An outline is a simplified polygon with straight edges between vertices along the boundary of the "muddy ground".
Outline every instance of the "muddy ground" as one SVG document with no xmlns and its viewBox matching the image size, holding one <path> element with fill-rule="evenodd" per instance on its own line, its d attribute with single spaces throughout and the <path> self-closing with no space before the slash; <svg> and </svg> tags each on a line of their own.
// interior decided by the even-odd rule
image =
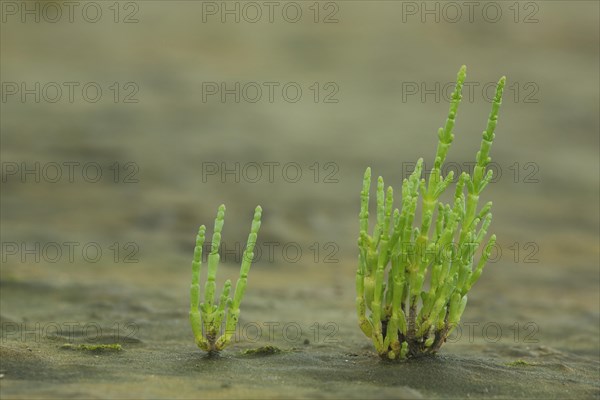
<svg viewBox="0 0 600 400">
<path fill-rule="evenodd" d="M 295 24 L 276 13 L 274 22 L 225 19 L 206 10 L 221 2 L 120 2 L 118 17 L 112 3 L 96 2 L 104 17 L 92 24 L 76 12 L 72 21 L 49 22 L 51 9 L 23 23 L 3 1 L 0 72 L 4 90 L 0 113 L 2 173 L 1 189 L 0 348 L 0 396 L 4 399 L 65 398 L 511 398 L 600 398 L 599 153 L 598 2 L 519 2 L 518 15 L 509 3 L 493 2 L 503 13 L 496 23 L 476 12 L 473 20 L 449 21 L 450 9 L 422 22 L 420 2 L 322 2 L 316 17 L 313 3 L 297 2 L 304 16 Z M 485 190 L 482 200 L 494 200 L 492 231 L 498 236 L 499 251 L 472 291 L 460 326 L 436 357 L 393 363 L 381 361 L 358 327 L 353 303 L 359 194 L 364 167 L 370 166 L 400 193 L 402 179 L 418 156 L 431 164 L 438 130 L 448 109 L 442 90 L 465 63 L 473 90 L 464 95 L 449 159 L 456 171 L 466 170 L 476 151 L 490 106 L 482 86 L 506 74 L 508 83 L 492 154 L 498 179 Z M 195 347 L 188 321 L 190 264 L 198 224 L 210 225 L 220 203 L 228 205 L 218 283 L 237 278 L 240 254 L 256 203 L 265 209 L 258 245 L 261 252 L 251 270 L 235 344 L 211 359 Z M 302 88 L 302 97 L 295 103 L 279 91 L 252 103 L 250 92 L 224 96 L 207 94 L 214 82 L 228 85 L 273 82 Z M 79 91 L 53 102 L 53 88 L 68 81 L 102 87 L 102 97 L 95 103 Z M 120 344 L 120 350 L 91 351 L 77 345 Z M 39 99 L 10 90 L 34 87 L 40 81 Z M 274 346 L 275 354 L 245 354 L 245 350 Z"/>
</svg>

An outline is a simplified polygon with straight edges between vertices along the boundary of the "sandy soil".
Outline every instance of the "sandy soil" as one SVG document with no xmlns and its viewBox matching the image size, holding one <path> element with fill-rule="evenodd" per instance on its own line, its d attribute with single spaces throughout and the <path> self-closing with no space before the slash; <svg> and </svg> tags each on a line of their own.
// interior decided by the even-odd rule
<svg viewBox="0 0 600 400">
<path fill-rule="evenodd" d="M 475 292 L 460 329 L 461 333 L 446 344 L 439 356 L 399 363 L 381 361 L 358 329 L 352 306 L 352 278 L 351 265 L 326 274 L 317 268 L 308 266 L 300 272 L 258 268 L 252 271 L 251 286 L 244 306 L 235 344 L 216 358 L 209 358 L 194 346 L 187 318 L 186 271 L 148 273 L 140 265 L 135 272 L 147 277 L 131 283 L 120 281 L 117 271 L 112 280 L 83 284 L 57 283 L 48 275 L 38 283 L 27 282 L 17 276 L 2 281 L 3 314 L 2 319 L 2 390 L 4 398 L 236 398 L 465 398 L 594 398 L 600 394 L 595 338 L 597 326 L 589 316 L 593 311 L 583 290 L 560 308 L 540 300 L 526 307 L 518 305 L 520 298 L 548 292 L 548 283 L 525 279 L 520 290 L 508 279 L 494 283 L 485 280 Z M 120 343 L 123 351 L 102 353 L 60 349 L 66 343 Z M 269 345 L 281 349 L 280 353 L 268 355 L 246 355 L 243 351 Z M 514 267 L 506 267 L 502 274 L 519 274 Z M 285 289 L 285 281 L 295 282 L 293 288 Z M 226 273 L 235 273 L 235 267 L 227 267 Z M 519 321 L 521 326 L 514 328 L 513 320 Z M 490 299 L 485 293 L 498 293 Z M 595 290 L 591 282 L 586 290 Z"/>
</svg>

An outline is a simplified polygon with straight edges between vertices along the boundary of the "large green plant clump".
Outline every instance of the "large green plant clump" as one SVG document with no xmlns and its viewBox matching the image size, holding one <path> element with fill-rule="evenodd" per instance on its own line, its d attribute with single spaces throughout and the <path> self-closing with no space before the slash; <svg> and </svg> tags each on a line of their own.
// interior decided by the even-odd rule
<svg viewBox="0 0 600 400">
<path fill-rule="evenodd" d="M 393 209 L 393 188 L 385 188 L 383 178 L 379 177 L 377 183 L 377 213 L 375 226 L 369 235 L 369 196 L 372 170 L 366 169 L 361 196 L 359 251 L 359 262 L 356 277 L 356 304 L 360 327 L 366 336 L 371 338 L 380 356 L 391 359 L 399 359 L 437 352 L 450 333 L 458 324 L 467 302 L 467 293 L 480 276 L 496 240 L 494 234 L 483 244 L 492 219 L 491 201 L 479 208 L 480 195 L 492 178 L 492 171 L 487 169 L 505 81 L 503 76 L 498 82 L 490 113 L 472 175 L 463 172 L 456 182 L 453 202 L 445 205 L 439 198 L 454 180 L 453 171 L 443 178 L 441 171 L 449 149 L 454 139 L 453 130 L 467 68 L 463 66 L 459 71 L 445 126 L 438 131 L 438 142 L 434 165 L 428 180 L 422 179 L 423 160 L 419 159 L 412 174 L 402 182 L 401 209 Z M 417 207 L 420 202 L 420 219 L 416 221 Z"/>
</svg>

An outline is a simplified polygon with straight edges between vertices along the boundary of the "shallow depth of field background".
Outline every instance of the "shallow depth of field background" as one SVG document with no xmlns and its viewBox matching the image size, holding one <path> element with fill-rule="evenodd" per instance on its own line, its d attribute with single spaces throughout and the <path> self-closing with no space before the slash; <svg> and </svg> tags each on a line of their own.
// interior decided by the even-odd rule
<svg viewBox="0 0 600 400">
<path fill-rule="evenodd" d="M 479 2 L 469 22 L 468 6 L 456 1 L 462 16 L 441 2 L 347 1 L 279 3 L 271 21 L 264 3 L 175 1 L 95 2 L 103 15 L 96 24 L 86 21 L 95 13 L 82 14 L 83 5 L 52 23 L 56 4 L 66 13 L 64 3 L 2 1 L 1 50 L 1 242 L 1 321 L 13 323 L 96 321 L 103 326 L 130 321 L 139 323 L 139 340 L 158 351 L 166 343 L 176 343 L 182 353 L 196 353 L 187 322 L 189 267 L 198 225 L 206 224 L 210 233 L 218 204 L 227 204 L 219 282 L 235 276 L 255 205 L 260 204 L 264 211 L 258 246 L 261 255 L 251 269 L 241 322 L 296 321 L 314 342 L 312 324 L 336 323 L 336 344 L 354 351 L 370 351 L 357 326 L 353 308 L 359 202 L 362 174 L 368 165 L 394 187 L 399 207 L 401 182 L 420 156 L 431 169 L 437 130 L 445 122 L 449 95 L 459 67 L 466 63 L 468 87 L 459 110 L 454 143 L 447 160 L 455 170 L 469 172 L 490 110 L 491 84 L 506 74 L 507 86 L 492 154 L 497 180 L 484 191 L 482 202 L 494 200 L 492 232 L 498 235 L 499 252 L 474 288 L 463 320 L 479 322 L 474 344 L 465 339 L 443 348 L 444 354 L 500 354 L 499 348 L 530 349 L 540 346 L 589 360 L 597 370 L 599 326 L 599 74 L 599 4 L 589 1 Z M 14 363 L 3 367 L 5 395 L 64 395 L 62 384 L 49 384 L 45 392 L 26 392 L 26 384 L 11 376 L 22 349 L 31 348 L 50 364 L 57 345 L 17 338 L 4 330 L 3 350 Z M 503 328 L 498 344 L 480 326 L 491 322 Z M 239 23 L 232 14 L 221 21 L 223 8 L 240 7 Z M 31 15 L 22 16 L 22 7 L 40 10 L 40 23 Z M 20 91 L 38 83 L 40 99 Z M 159 335 L 143 323 L 165 324 Z M 528 356 L 524 353 L 501 353 L 508 360 Z M 103 90 L 97 102 L 90 101 L 97 86 Z M 288 22 L 298 8 L 302 15 L 297 23 Z M 72 102 L 65 82 L 75 82 Z M 223 95 L 222 84 L 240 91 Z M 333 359 L 337 350 L 321 343 Z M 68 393 L 92 394 L 90 387 Z M 252 23 L 258 5 L 263 17 Z M 426 9 L 439 9 L 438 14 L 422 14 Z M 39 178 L 23 169 L 39 169 Z M 71 258 L 69 242 L 76 242 Z M 536 342 L 522 340 L 529 334 Z"/>
</svg>

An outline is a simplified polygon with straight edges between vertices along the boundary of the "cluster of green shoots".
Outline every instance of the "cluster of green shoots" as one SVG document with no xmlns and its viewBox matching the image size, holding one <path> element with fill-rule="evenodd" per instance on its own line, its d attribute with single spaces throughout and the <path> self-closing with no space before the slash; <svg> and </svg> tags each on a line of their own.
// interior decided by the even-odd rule
<svg viewBox="0 0 600 400">
<path fill-rule="evenodd" d="M 260 206 L 256 207 L 246 247 L 244 251 L 240 270 L 240 274 L 235 287 L 233 299 L 229 297 L 231 289 L 231 280 L 226 280 L 219 300 L 215 303 L 216 274 L 220 258 L 219 251 L 222 229 L 224 224 L 225 206 L 220 205 L 215 221 L 210 253 L 207 260 L 207 278 L 204 290 L 204 302 L 200 303 L 200 278 L 202 266 L 202 254 L 206 230 L 204 225 L 200 226 L 196 241 L 196 245 L 192 265 L 192 282 L 190 292 L 190 307 L 189 318 L 197 346 L 203 350 L 212 353 L 220 351 L 229 344 L 235 331 L 239 318 L 240 306 L 246 287 L 248 274 L 254 255 L 254 248 L 261 223 L 262 210 Z M 222 324 L 225 319 L 225 328 L 222 332 Z"/>
<path fill-rule="evenodd" d="M 485 169 L 491 160 L 489 154 L 493 140 L 505 81 L 503 76 L 499 81 L 472 175 L 464 172 L 457 179 L 453 202 L 445 205 L 439 198 L 454 180 L 453 171 L 443 178 L 441 172 L 448 150 L 454 139 L 453 131 L 457 111 L 466 74 L 466 66 L 459 71 L 445 126 L 438 131 L 438 144 L 433 168 L 430 172 L 428 182 L 422 178 L 423 160 L 419 159 L 413 173 L 403 181 L 401 211 L 393 208 L 393 189 L 389 186 L 386 192 L 382 176 L 377 181 L 377 218 L 371 236 L 369 232 L 369 195 L 371 180 L 370 167 L 366 170 L 361 194 L 359 262 L 356 278 L 357 299 L 356 304 L 360 327 L 366 336 L 371 338 L 379 355 L 384 358 L 398 359 L 436 353 L 460 320 L 467 302 L 467 293 L 480 276 L 496 240 L 494 234 L 483 244 L 492 218 L 490 201 L 478 209 L 479 195 L 492 178 L 492 171 Z M 420 196 L 420 221 L 415 221 Z"/>
</svg>

